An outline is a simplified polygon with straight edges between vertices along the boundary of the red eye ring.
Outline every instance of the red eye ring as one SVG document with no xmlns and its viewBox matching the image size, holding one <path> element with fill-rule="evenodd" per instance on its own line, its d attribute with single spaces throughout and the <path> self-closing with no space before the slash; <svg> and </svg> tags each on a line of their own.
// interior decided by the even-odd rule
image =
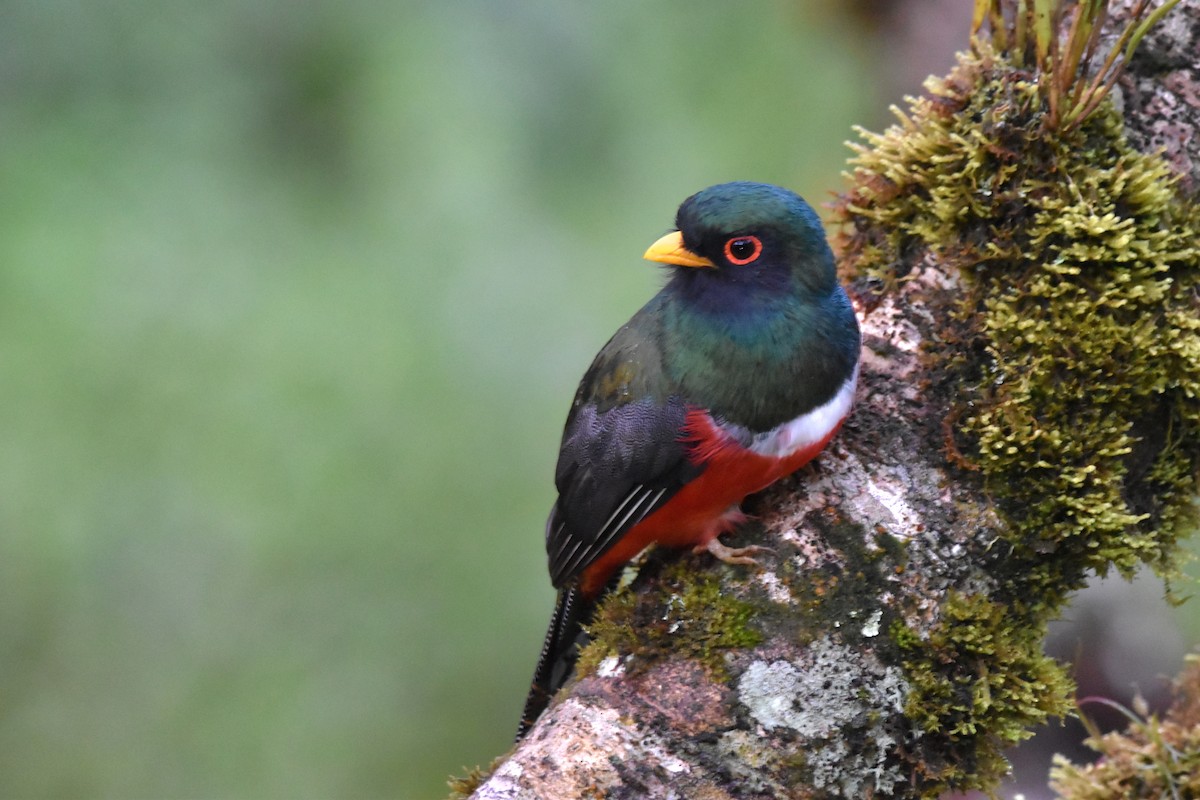
<svg viewBox="0 0 1200 800">
<path fill-rule="evenodd" d="M 733 237 L 725 243 L 724 252 L 726 259 L 734 265 L 744 265 L 755 261 L 760 255 L 762 251 L 762 243 L 758 237 L 750 235 Z"/>
</svg>

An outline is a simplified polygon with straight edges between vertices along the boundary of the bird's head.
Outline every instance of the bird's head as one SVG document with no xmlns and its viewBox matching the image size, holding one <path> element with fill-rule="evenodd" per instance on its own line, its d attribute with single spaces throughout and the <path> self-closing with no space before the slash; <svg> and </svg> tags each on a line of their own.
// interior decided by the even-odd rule
<svg viewBox="0 0 1200 800">
<path fill-rule="evenodd" d="M 644 254 L 646 259 L 675 267 L 675 278 L 689 294 L 705 297 L 709 302 L 719 299 L 736 304 L 739 297 L 756 294 L 800 294 L 818 298 L 826 296 L 837 287 L 833 258 L 820 221 L 813 209 L 797 194 L 774 185 L 746 182 L 734 182 L 712 186 L 689 197 L 680 205 L 676 218 L 676 230 L 662 237 Z"/>
</svg>

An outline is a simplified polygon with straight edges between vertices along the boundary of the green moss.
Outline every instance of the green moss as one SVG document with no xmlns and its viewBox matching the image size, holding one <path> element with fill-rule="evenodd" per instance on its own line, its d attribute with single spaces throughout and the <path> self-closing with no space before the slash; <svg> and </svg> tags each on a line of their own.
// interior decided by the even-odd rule
<svg viewBox="0 0 1200 800">
<path fill-rule="evenodd" d="M 985 488 L 1008 518 L 1014 596 L 1038 596 L 1055 605 L 1091 571 L 1103 574 L 1112 566 L 1128 576 L 1143 562 L 1171 575 L 1177 537 L 1190 524 L 1200 448 L 1200 307 L 1195 296 L 1200 263 L 1200 210 L 1179 197 L 1163 159 L 1138 153 L 1123 139 L 1120 116 L 1110 105 L 1067 133 L 1046 133 L 1043 108 L 1032 77 L 985 50 L 964 58 L 950 78 L 938 83 L 883 135 L 869 134 L 854 161 L 853 188 L 841 201 L 843 259 L 852 273 L 889 291 L 908 278 L 904 271 L 922 252 L 965 277 L 962 294 L 930 301 L 945 309 L 944 326 L 930 338 L 931 372 L 955 422 L 949 444 L 958 464 L 979 470 Z"/>
<path fill-rule="evenodd" d="M 1175 701 L 1163 718 L 1123 709 L 1130 720 L 1127 730 L 1102 735 L 1092 726 L 1087 744 L 1103 757 L 1096 764 L 1075 766 L 1061 756 L 1056 756 L 1050 786 L 1065 800 L 1105 800 L 1134 797 L 1162 797 L 1187 798 L 1200 797 L 1200 656 L 1191 656 L 1187 667 L 1175 685 Z"/>
<path fill-rule="evenodd" d="M 898 647 L 902 650 L 912 651 L 921 646 L 923 640 L 919 634 L 913 630 L 900 619 L 896 619 L 891 624 L 889 628 L 889 639 Z"/>
<path fill-rule="evenodd" d="M 593 672 L 603 659 L 614 653 L 632 654 L 634 668 L 644 667 L 660 658 L 682 655 L 699 661 L 718 674 L 724 674 L 723 654 L 727 649 L 751 647 L 762 641 L 762 634 L 750 624 L 757 610 L 752 604 L 722 593 L 720 579 L 710 571 L 695 571 L 683 559 L 666 567 L 655 586 L 658 602 L 639 601 L 631 591 L 617 591 L 603 602 L 588 630 L 592 640 L 582 651 L 576 669 L 579 676 Z"/>
<path fill-rule="evenodd" d="M 504 755 L 493 760 L 487 768 L 476 767 L 464 768 L 465 772 L 463 775 L 450 777 L 447 781 L 447 786 L 449 790 L 447 800 L 466 800 L 493 774 L 496 769 L 504 760 Z"/>
<path fill-rule="evenodd" d="M 1127 576 L 1144 562 L 1168 577 L 1176 572 L 1178 538 L 1192 527 L 1200 443 L 1200 209 L 1178 195 L 1164 160 L 1135 152 L 1123 138 L 1121 119 L 1111 104 L 1065 133 L 1045 124 L 1046 110 L 1035 79 L 980 45 L 946 80 L 934 83 L 884 135 L 863 133 L 849 192 L 839 202 L 842 262 L 861 290 L 882 297 L 906 284 L 926 258 L 964 280 L 948 289 L 924 282 L 919 290 L 933 313 L 925 324 L 928 402 L 945 408 L 947 469 L 959 469 L 962 480 L 976 480 L 1009 525 L 987 550 L 995 595 L 951 594 L 931 631 L 917 631 L 898 621 L 889 624 L 889 639 L 899 648 L 912 691 L 905 711 L 924 732 L 910 758 L 924 795 L 993 786 L 1006 769 L 1001 750 L 1048 716 L 1066 714 L 1072 685 L 1061 667 L 1040 652 L 1045 624 L 1089 574 L 1116 569 Z"/>
<path fill-rule="evenodd" d="M 1031 620 L 1012 620 L 1012 608 L 981 596 L 951 593 L 937 625 L 924 638 L 900 625 L 893 625 L 890 638 L 900 647 L 907 680 L 912 688 L 904 712 L 925 734 L 920 740 L 920 758 L 914 766 L 926 786 L 922 794 L 933 797 L 947 789 L 989 788 L 1005 770 L 1002 749 L 1030 736 L 1028 729 L 1052 716 L 1065 716 L 1073 708 L 1068 700 L 1074 685 L 1060 666 L 1040 651 L 1044 627 Z"/>
</svg>

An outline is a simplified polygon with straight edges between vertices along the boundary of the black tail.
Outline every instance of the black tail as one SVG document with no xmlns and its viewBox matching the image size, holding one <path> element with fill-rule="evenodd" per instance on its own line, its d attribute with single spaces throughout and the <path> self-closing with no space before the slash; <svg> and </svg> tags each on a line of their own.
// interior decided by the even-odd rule
<svg viewBox="0 0 1200 800">
<path fill-rule="evenodd" d="M 576 587 L 567 587 L 559 590 L 556 604 L 544 642 L 516 736 L 516 742 L 521 740 L 546 708 L 554 694 L 567 682 L 573 672 L 580 648 L 587 640 L 582 628 L 591 621 L 597 603 L 608 589 L 595 598 L 586 598 Z"/>
</svg>

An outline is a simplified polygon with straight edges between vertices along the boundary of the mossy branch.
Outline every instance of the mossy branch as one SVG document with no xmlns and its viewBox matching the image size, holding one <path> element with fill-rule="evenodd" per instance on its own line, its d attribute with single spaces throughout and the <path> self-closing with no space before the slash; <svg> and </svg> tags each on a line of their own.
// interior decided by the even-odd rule
<svg viewBox="0 0 1200 800">
<path fill-rule="evenodd" d="M 1153 110 L 1167 92 L 1200 85 L 1197 41 L 1168 38 L 1200 36 L 1200 0 L 1182 0 L 1176 11 L 1188 24 L 1144 34 L 1145 72 L 1135 57 L 1122 79 L 1124 116 L 1109 97 L 1085 114 L 1087 90 L 1065 85 L 1059 98 L 1078 98 L 1071 126 L 1045 123 L 1052 110 L 1036 71 L 981 43 L 882 134 L 865 134 L 836 214 L 844 275 L 852 284 L 865 335 L 859 406 L 841 434 L 814 466 L 764 494 L 748 509 L 762 520 L 741 534 L 774 548 L 759 570 L 716 565 L 705 556 L 656 555 L 601 610 L 580 672 L 519 746 L 490 773 L 457 788 L 478 798 L 649 797 L 922 797 L 993 787 L 1006 771 L 1003 748 L 1026 737 L 1032 725 L 1073 710 L 1068 671 L 1041 652 L 1045 626 L 1089 574 L 1149 564 L 1168 576 L 1175 569 L 1178 538 L 1189 529 L 1200 450 L 1200 215 L 1191 188 L 1200 156 L 1200 91 L 1172 94 L 1173 107 L 1192 109 L 1185 123 L 1163 131 Z M 1043 29 L 1063 22 L 1034 16 L 1005 36 L 1043 38 L 1033 49 L 1085 64 L 1099 52 L 1098 38 L 1051 45 Z M 1185 76 L 1164 77 L 1160 66 L 1173 46 L 1189 54 Z M 1133 23 L 1118 10 L 1108 16 L 1113 37 Z M 1134 143 L 1161 142 L 1163 152 L 1139 150 Z"/>
<path fill-rule="evenodd" d="M 1200 656 L 1193 655 L 1175 685 L 1175 701 L 1162 718 L 1143 707 L 1134 709 L 1118 708 L 1131 721 L 1126 731 L 1104 735 L 1085 719 L 1090 735 L 1086 743 L 1103 758 L 1094 764 L 1079 766 L 1060 756 L 1055 759 L 1051 787 L 1065 800 L 1106 800 L 1132 797 L 1185 799 L 1200 797 Z M 1110 706 L 1116 705 L 1104 699 L 1092 699 Z M 1085 701 L 1081 701 L 1083 713 L 1087 712 Z"/>
<path fill-rule="evenodd" d="M 1039 77 L 1037 85 L 1048 111 L 1043 120 L 1049 130 L 1064 133 L 1087 119 L 1109 92 L 1144 36 L 1178 4 L 1180 0 L 1165 0 L 1153 9 L 1150 0 L 1134 0 L 1127 10 L 1103 61 L 1093 72 L 1094 61 L 1101 51 L 1101 38 L 1108 15 L 1109 0 L 975 0 L 973 34 L 979 36 L 986 20 L 994 50 L 1005 54 L 1013 66 L 1032 69 Z"/>
</svg>

